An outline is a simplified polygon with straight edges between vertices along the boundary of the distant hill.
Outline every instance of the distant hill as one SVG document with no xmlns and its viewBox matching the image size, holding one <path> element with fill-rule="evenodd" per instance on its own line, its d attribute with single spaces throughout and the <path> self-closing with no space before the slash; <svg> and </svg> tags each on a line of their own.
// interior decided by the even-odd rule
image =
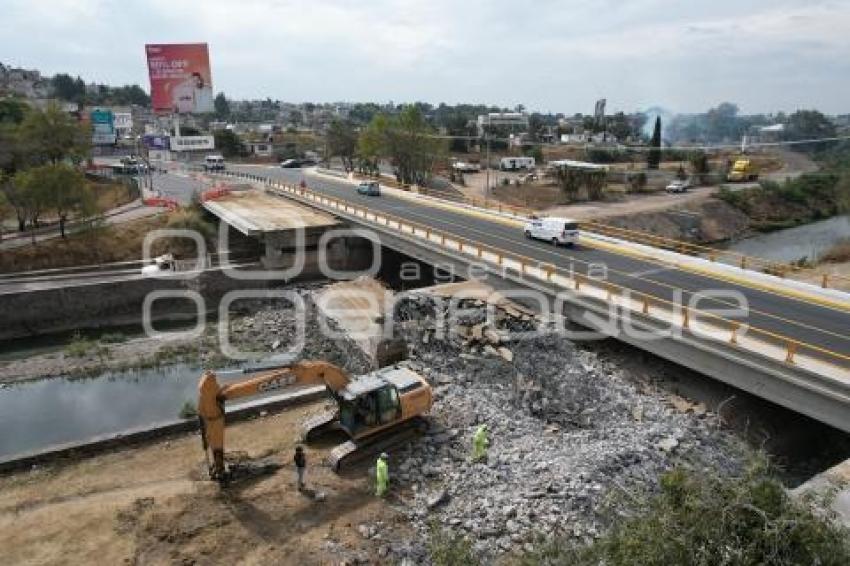
<svg viewBox="0 0 850 566">
<path fill-rule="evenodd" d="M 150 96 L 138 85 L 126 85 L 117 87 L 93 83 L 87 83 L 79 76 L 75 78 L 65 73 L 59 73 L 52 77 L 43 76 L 40 71 L 13 67 L 0 63 L 0 94 L 11 94 L 30 99 L 54 98 L 83 105 L 125 106 L 134 105 L 150 107 Z"/>
</svg>

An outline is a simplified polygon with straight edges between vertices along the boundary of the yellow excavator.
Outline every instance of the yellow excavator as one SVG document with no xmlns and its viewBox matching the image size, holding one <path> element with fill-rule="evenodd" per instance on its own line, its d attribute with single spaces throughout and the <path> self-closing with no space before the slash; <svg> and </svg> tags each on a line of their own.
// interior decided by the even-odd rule
<svg viewBox="0 0 850 566">
<path fill-rule="evenodd" d="M 198 416 L 200 421 L 202 442 L 211 478 L 226 484 L 229 475 L 225 461 L 225 403 L 231 400 L 270 392 L 294 386 L 324 385 L 337 404 L 336 410 L 315 417 L 302 425 L 302 440 L 308 441 L 329 430 L 342 430 L 350 439 L 333 449 L 328 460 L 332 468 L 337 471 L 346 464 L 372 452 L 384 450 L 415 434 L 424 424 L 422 418 L 430 410 L 433 401 L 431 387 L 424 378 L 406 367 L 390 366 L 365 375 L 352 378 L 342 369 L 330 363 L 321 361 L 303 361 L 264 372 L 243 381 L 220 385 L 214 371 L 205 371 L 199 382 Z"/>
</svg>

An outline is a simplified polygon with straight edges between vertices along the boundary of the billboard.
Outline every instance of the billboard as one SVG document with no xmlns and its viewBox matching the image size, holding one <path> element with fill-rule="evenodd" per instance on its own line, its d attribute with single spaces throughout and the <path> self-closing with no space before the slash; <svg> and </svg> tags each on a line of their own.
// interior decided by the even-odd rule
<svg viewBox="0 0 850 566">
<path fill-rule="evenodd" d="M 114 115 L 112 111 L 107 109 L 95 109 L 90 112 L 90 122 L 92 126 L 92 143 L 95 145 L 112 145 L 116 143 L 116 135 L 114 123 Z"/>
<path fill-rule="evenodd" d="M 169 137 L 164 135 L 155 135 L 147 134 L 142 137 L 143 145 L 150 150 L 167 150 L 170 148 Z"/>
<path fill-rule="evenodd" d="M 210 150 L 214 149 L 214 137 L 201 135 L 202 136 L 176 136 L 170 138 L 170 147 L 171 151 L 180 152 L 187 151 Z"/>
<path fill-rule="evenodd" d="M 149 44 L 145 46 L 150 79 L 152 106 L 154 111 L 164 113 L 204 113 L 213 111 L 213 99 L 208 47 L 204 42 L 197 44 Z"/>
<path fill-rule="evenodd" d="M 128 132 L 132 129 L 133 125 L 132 114 L 128 112 L 114 112 L 114 128 L 118 131 L 123 131 Z"/>
</svg>

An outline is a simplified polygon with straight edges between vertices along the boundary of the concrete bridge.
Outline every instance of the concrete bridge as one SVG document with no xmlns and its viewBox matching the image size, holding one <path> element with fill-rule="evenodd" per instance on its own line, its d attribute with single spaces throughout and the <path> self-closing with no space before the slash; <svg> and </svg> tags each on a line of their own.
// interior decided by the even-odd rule
<svg viewBox="0 0 850 566">
<path fill-rule="evenodd" d="M 593 329 L 850 433 L 850 297 L 840 291 L 825 289 L 587 231 L 576 249 L 557 248 L 524 238 L 522 227 L 524 219 L 514 211 L 450 202 L 387 188 L 380 198 L 358 195 L 352 183 L 343 179 L 315 178 L 308 189 L 282 182 L 275 169 L 267 169 L 262 176 L 252 172 L 229 171 L 225 175 L 253 182 L 270 196 L 299 203 L 331 215 L 350 226 L 366 228 L 376 235 L 381 245 L 468 278 L 486 278 L 489 285 L 505 291 L 536 292 L 530 306 L 570 328 Z M 726 312 L 737 304 L 733 297 L 744 301 L 746 308 L 741 313 Z M 596 266 L 605 265 L 604 277 L 594 273 Z"/>
</svg>

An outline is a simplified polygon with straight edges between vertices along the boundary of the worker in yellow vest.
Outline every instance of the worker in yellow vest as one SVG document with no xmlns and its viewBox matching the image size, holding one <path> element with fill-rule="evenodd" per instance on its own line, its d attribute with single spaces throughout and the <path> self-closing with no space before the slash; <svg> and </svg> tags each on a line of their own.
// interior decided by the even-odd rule
<svg viewBox="0 0 850 566">
<path fill-rule="evenodd" d="M 487 436 L 487 424 L 481 424 L 476 430 L 473 436 L 473 452 L 472 457 L 473 461 L 478 461 L 486 458 L 489 442 Z"/>
<path fill-rule="evenodd" d="M 389 478 L 387 460 L 389 456 L 385 453 L 381 453 L 376 464 L 376 495 L 379 497 L 383 497 L 386 493 L 388 489 Z"/>
</svg>

